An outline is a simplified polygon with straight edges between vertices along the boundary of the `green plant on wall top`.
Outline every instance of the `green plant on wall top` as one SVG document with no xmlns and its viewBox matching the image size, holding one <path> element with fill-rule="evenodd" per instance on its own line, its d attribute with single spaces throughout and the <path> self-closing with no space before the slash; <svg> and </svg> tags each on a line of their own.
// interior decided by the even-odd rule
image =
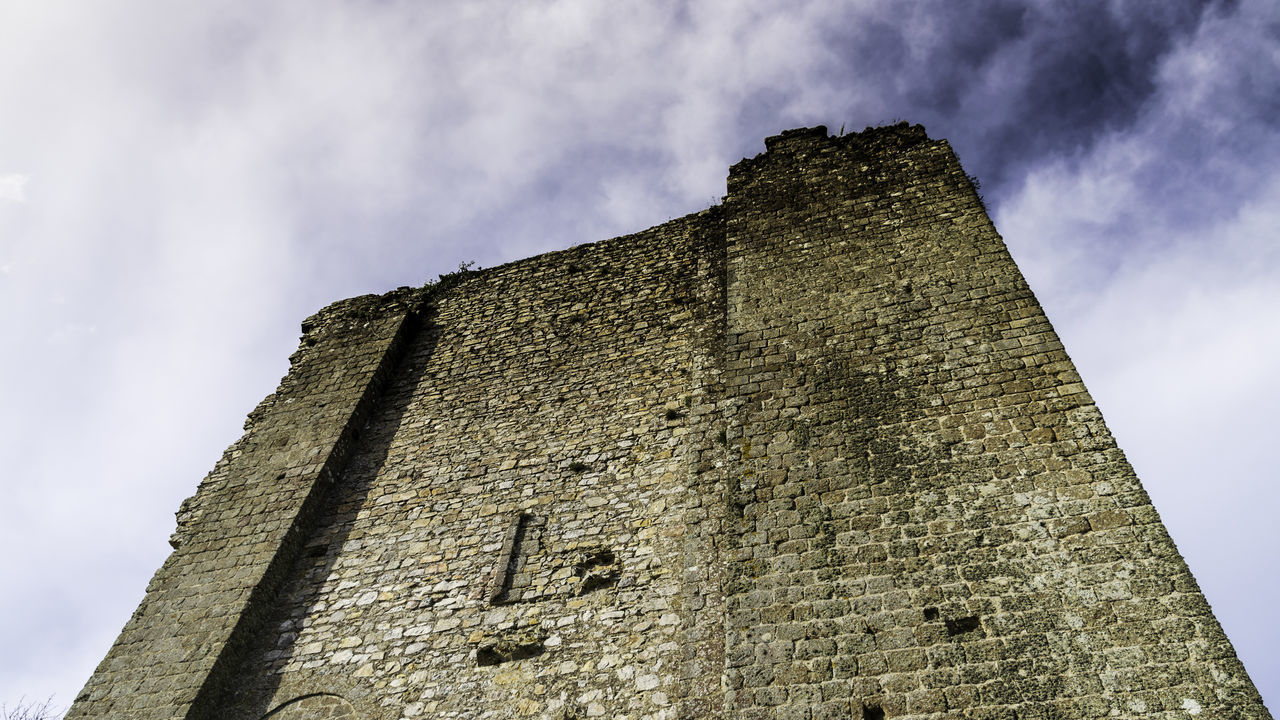
<svg viewBox="0 0 1280 720">
<path fill-rule="evenodd" d="M 440 274 L 437 280 L 426 282 L 421 289 L 430 297 L 457 285 L 471 273 L 478 272 L 481 268 L 474 268 L 476 261 L 467 261 L 459 264 L 458 269 L 452 272 Z"/>
</svg>

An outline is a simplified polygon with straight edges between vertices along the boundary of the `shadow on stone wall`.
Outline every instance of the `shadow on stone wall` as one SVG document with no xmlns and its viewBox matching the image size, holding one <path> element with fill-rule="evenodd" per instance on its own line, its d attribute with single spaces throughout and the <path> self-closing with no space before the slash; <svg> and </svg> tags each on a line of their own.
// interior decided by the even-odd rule
<svg viewBox="0 0 1280 720">
<path fill-rule="evenodd" d="M 238 625 L 231 643 L 195 704 L 190 720 L 255 720 L 266 717 L 296 720 L 313 717 L 304 706 L 316 698 L 336 698 L 353 711 L 344 717 L 378 718 L 378 711 L 364 686 L 344 673 L 337 675 L 328 666 L 286 675 L 281 672 L 295 653 L 299 619 L 311 617 L 323 580 L 331 574 L 361 507 L 387 456 L 424 367 L 435 349 L 440 329 L 433 323 L 434 307 L 427 307 L 410 325 L 394 359 L 388 358 L 392 369 L 359 419 L 353 421 L 358 429 L 335 483 L 312 499 L 314 507 L 307 508 L 299 522 L 303 527 L 273 591 L 257 594 Z M 295 698 L 278 706 L 277 695 Z"/>
</svg>

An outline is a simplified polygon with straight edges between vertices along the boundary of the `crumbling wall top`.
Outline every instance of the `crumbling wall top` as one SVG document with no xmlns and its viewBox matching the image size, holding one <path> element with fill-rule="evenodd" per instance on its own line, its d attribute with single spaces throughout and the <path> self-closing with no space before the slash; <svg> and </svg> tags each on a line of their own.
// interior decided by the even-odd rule
<svg viewBox="0 0 1280 720">
<path fill-rule="evenodd" d="M 767 163 L 788 158 L 801 159 L 815 153 L 843 152 L 861 158 L 885 157 L 928 143 L 946 143 L 931 140 L 923 126 L 900 122 L 892 125 L 867 128 L 863 131 L 837 135 L 829 135 L 826 126 L 791 129 L 765 139 L 766 151 L 751 158 L 745 158 L 730 168 L 729 184 L 732 189 L 736 178 L 750 173 Z"/>
</svg>

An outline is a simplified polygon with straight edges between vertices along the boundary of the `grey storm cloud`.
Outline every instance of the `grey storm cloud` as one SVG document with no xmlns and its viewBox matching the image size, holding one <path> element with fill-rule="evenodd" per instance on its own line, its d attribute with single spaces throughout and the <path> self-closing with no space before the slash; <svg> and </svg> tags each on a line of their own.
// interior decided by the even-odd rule
<svg viewBox="0 0 1280 720">
<path fill-rule="evenodd" d="M 1274 369 L 1280 346 L 1272 317 L 1280 307 L 1280 138 L 1280 8 L 1267 0 L 1224 2 L 838 2 L 453 3 L 302 1 L 183 4 L 122 0 L 93 4 L 48 0 L 0 9 L 0 338 L 0 464 L 9 511 L 0 527 L 0 703 L 50 695 L 67 704 L 104 654 L 167 552 L 173 512 L 239 431 L 244 416 L 282 376 L 302 319 L 334 299 L 424 282 L 471 259 L 485 266 L 641 229 L 719 202 L 728 165 L 763 151 L 762 138 L 790 127 L 826 124 L 833 133 L 905 118 L 950 141 L 979 180 L 992 213 L 1263 694 L 1274 706 L 1280 696 L 1280 624 L 1271 618 L 1280 569 L 1266 411 L 1280 400 Z"/>
<path fill-rule="evenodd" d="M 872 13 L 857 5 L 823 32 L 823 44 L 833 52 L 829 72 L 859 70 L 846 82 L 873 86 L 881 104 L 893 112 L 912 111 L 912 121 L 948 129 L 951 142 L 965 152 L 967 165 L 991 190 L 1004 189 L 1004 183 L 1017 180 L 1021 171 L 1052 157 L 1078 155 L 1107 134 L 1131 126 L 1158 90 L 1157 69 L 1163 57 L 1195 31 L 1205 17 L 1231 13 L 1235 3 L 1171 2 L 1167 3 L 1001 2 L 966 4 L 936 1 L 901 4 L 883 3 Z"/>
</svg>

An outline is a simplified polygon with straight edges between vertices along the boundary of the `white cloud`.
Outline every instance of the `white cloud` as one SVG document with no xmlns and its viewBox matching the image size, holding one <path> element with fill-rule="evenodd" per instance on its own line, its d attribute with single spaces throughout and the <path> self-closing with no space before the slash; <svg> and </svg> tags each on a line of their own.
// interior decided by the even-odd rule
<svg viewBox="0 0 1280 720">
<path fill-rule="evenodd" d="M 5 175 L 0 175 L 0 202 L 27 203 L 27 197 L 26 188 L 29 180 L 27 176 L 19 174 L 9 174 Z"/>
</svg>

